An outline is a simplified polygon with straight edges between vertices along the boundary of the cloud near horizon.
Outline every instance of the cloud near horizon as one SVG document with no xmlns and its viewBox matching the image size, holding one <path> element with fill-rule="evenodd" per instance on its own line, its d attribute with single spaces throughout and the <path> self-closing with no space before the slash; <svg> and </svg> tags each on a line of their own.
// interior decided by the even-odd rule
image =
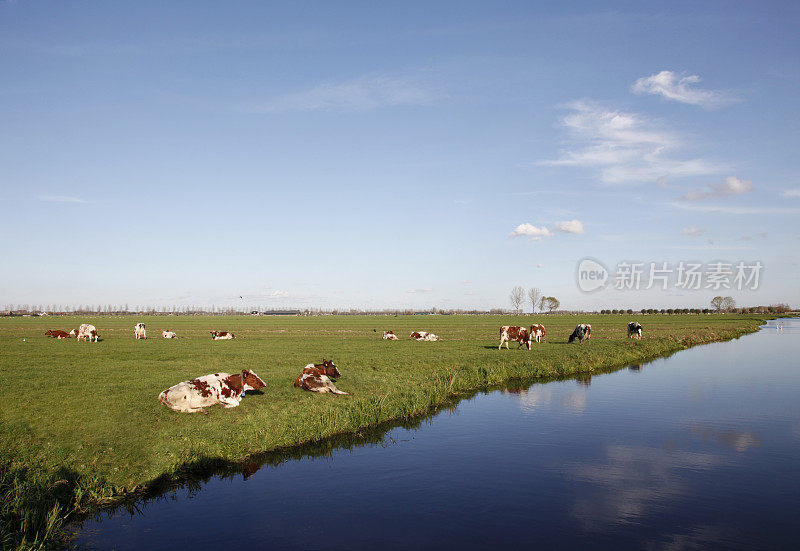
<svg viewBox="0 0 800 551">
<path fill-rule="evenodd" d="M 580 234 L 584 234 L 584 227 L 581 221 L 575 219 L 568 221 L 555 222 L 555 228 L 559 231 L 565 233 Z"/>
<path fill-rule="evenodd" d="M 542 237 L 552 237 L 554 234 L 544 226 L 540 228 L 528 223 L 521 223 L 512 232 L 507 235 L 510 237 L 524 236 L 536 241 L 541 240 Z"/>
<path fill-rule="evenodd" d="M 698 75 L 683 76 L 672 71 L 664 70 L 656 74 L 640 78 L 631 86 L 631 91 L 636 94 L 646 94 L 659 95 L 669 100 L 687 104 L 700 106 L 707 109 L 712 109 L 734 103 L 739 100 L 723 91 L 702 89 L 691 86 L 701 81 Z"/>
<path fill-rule="evenodd" d="M 425 288 L 419 288 L 407 290 L 406 292 L 410 294 L 424 293 L 428 293 L 433 292 L 433 288 L 427 287 Z"/>
<path fill-rule="evenodd" d="M 578 100 L 562 107 L 572 111 L 562 118 L 561 125 L 571 137 L 570 149 L 562 150 L 558 159 L 541 161 L 542 165 L 585 168 L 597 171 L 601 182 L 607 184 L 618 184 L 664 181 L 671 177 L 706 176 L 723 172 L 726 168 L 716 163 L 702 158 L 684 159 L 674 158 L 670 153 L 683 147 L 683 142 L 677 135 L 660 127 L 656 123 L 637 113 L 617 111 L 605 108 L 589 100 Z"/>
<path fill-rule="evenodd" d="M 752 181 L 742 180 L 736 177 L 732 176 L 725 179 L 723 182 L 710 184 L 704 188 L 692 190 L 679 198 L 686 201 L 696 201 L 703 200 L 707 198 L 723 197 L 751 192 L 754 190 Z"/>
<path fill-rule="evenodd" d="M 538 227 L 529 223 L 521 223 L 513 231 L 508 234 L 509 237 L 527 237 L 534 241 L 539 241 L 544 237 L 553 237 L 555 234 L 545 226 Z M 583 224 L 580 220 L 574 219 L 572 220 L 555 222 L 554 227 L 556 231 L 563 233 L 580 234 L 584 234 L 584 228 Z"/>
<path fill-rule="evenodd" d="M 80 198 L 68 196 L 41 195 L 40 195 L 39 195 L 37 200 L 48 202 L 76 203 L 88 203 L 88 201 Z"/>
<path fill-rule="evenodd" d="M 696 237 L 703 236 L 701 235 L 705 234 L 705 229 L 699 229 L 695 227 L 691 226 L 693 227 L 684 228 L 682 231 L 683 236 L 684 235 Z"/>
<path fill-rule="evenodd" d="M 384 107 L 413 106 L 431 105 L 438 97 L 436 93 L 422 87 L 414 78 L 380 75 L 375 76 L 366 76 L 339 83 L 324 83 L 309 89 L 288 94 L 275 99 L 260 107 L 252 110 L 258 113 L 275 113 L 297 111 L 345 111 L 349 112 L 366 111 Z"/>
</svg>

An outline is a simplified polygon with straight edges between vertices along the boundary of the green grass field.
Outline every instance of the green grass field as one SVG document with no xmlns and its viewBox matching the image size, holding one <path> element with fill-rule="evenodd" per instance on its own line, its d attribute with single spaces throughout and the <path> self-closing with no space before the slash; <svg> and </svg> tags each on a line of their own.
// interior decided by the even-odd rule
<svg viewBox="0 0 800 551">
<path fill-rule="evenodd" d="M 73 512 L 100 506 L 161 477 L 177 476 L 217 461 L 240 461 L 252 454 L 308 442 L 425 413 L 463 391 L 519 379 L 589 373 L 638 362 L 706 342 L 729 339 L 756 330 L 765 316 L 729 315 L 641 315 L 565 316 L 470 316 L 160 317 L 0 318 L 0 404 L 0 497 L 4 498 L 0 518 L 3 547 L 28 548 L 57 541 L 62 522 Z M 238 408 L 210 407 L 208 415 L 174 413 L 157 402 L 159 392 L 178 382 L 213 372 L 235 372 L 251 368 L 267 383 L 263 393 L 248 393 Z M 320 395 L 296 389 L 292 383 L 305 364 L 333 358 L 342 374 L 336 385 L 351 396 Z M 547 341 L 528 350 L 497 350 L 500 325 L 528 325 L 541 322 L 547 328 Z M 70 330 L 82 322 L 95 324 L 101 336 L 99 344 L 51 339 L 43 334 L 48 329 Z M 592 343 L 567 345 L 567 337 L 578 322 L 592 323 Z M 645 325 L 643 341 L 626 339 L 626 322 L 635 319 Z M 412 330 L 428 330 L 442 337 L 439 342 L 415 342 L 407 338 Z M 133 324 L 139 320 L 147 324 L 149 340 L 134 340 Z M 237 340 L 211 341 L 209 330 L 234 331 Z M 390 328 L 402 339 L 398 342 L 382 341 L 380 332 Z M 174 330 L 181 338 L 167 341 L 159 336 L 164 329 Z"/>
</svg>

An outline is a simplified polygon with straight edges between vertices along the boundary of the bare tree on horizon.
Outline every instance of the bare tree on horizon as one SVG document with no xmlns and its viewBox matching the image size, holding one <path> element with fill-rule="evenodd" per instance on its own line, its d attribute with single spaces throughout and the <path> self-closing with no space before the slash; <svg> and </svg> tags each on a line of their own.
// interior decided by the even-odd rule
<svg viewBox="0 0 800 551">
<path fill-rule="evenodd" d="M 534 287 L 528 290 L 528 298 L 531 303 L 532 307 L 532 313 L 535 314 L 535 310 L 538 303 L 543 295 L 539 288 Z"/>
<path fill-rule="evenodd" d="M 525 291 L 523 287 L 519 286 L 515 286 L 512 290 L 509 297 L 510 301 L 514 308 L 516 314 L 520 314 L 521 306 L 524 300 L 525 295 Z"/>
</svg>

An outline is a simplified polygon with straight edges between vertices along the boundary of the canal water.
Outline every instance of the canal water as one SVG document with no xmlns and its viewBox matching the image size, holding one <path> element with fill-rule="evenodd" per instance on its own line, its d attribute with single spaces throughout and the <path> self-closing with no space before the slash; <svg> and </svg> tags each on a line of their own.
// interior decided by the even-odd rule
<svg viewBox="0 0 800 551">
<path fill-rule="evenodd" d="M 797 549 L 800 518 L 800 320 L 769 321 L 759 332 L 733 341 L 700 346 L 644 365 L 579 380 L 558 381 L 480 393 L 411 427 L 395 427 L 363 444 L 334 449 L 322 455 L 271 463 L 242 475 L 211 477 L 208 481 L 85 521 L 74 544 L 83 549 L 217 549 L 223 546 L 250 549 L 476 549 L 497 548 L 624 549 Z"/>
</svg>

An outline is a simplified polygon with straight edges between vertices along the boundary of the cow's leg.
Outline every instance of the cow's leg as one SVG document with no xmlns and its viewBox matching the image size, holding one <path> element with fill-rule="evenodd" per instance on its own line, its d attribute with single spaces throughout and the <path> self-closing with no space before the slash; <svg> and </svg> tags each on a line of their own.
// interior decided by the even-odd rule
<svg viewBox="0 0 800 551">
<path fill-rule="evenodd" d="M 501 350 L 502 346 L 504 342 L 504 340 L 501 336 L 501 340 L 499 346 L 498 345 L 498 350 Z"/>
<path fill-rule="evenodd" d="M 228 398 L 224 398 L 224 397 L 220 399 L 220 403 L 226 408 L 231 408 L 239 406 L 241 401 L 241 396 L 237 397 L 233 396 Z"/>
</svg>

